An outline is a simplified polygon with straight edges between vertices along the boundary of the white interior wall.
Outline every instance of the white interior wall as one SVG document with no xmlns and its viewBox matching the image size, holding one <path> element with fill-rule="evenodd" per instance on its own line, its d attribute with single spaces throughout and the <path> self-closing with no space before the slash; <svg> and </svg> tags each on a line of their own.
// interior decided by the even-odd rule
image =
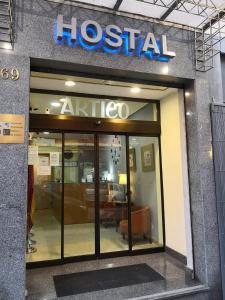
<svg viewBox="0 0 225 300">
<path fill-rule="evenodd" d="M 187 256 L 187 264 L 191 269 L 193 266 L 192 255 L 191 236 L 190 211 L 188 181 L 186 142 L 185 124 L 184 105 L 182 92 L 178 90 L 161 100 L 161 122 L 162 130 L 161 139 L 162 163 L 163 175 L 164 197 L 165 219 L 166 246 L 186 256 Z"/>
</svg>

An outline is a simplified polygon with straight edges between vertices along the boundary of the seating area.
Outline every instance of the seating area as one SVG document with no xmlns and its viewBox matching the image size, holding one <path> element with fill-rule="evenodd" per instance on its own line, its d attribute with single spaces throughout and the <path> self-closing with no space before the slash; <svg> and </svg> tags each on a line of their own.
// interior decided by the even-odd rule
<svg viewBox="0 0 225 300">
<path fill-rule="evenodd" d="M 136 235 L 142 236 L 145 239 L 149 239 L 150 243 L 151 241 L 151 231 L 150 233 L 151 226 L 150 221 L 151 223 L 150 214 L 150 209 L 149 207 L 146 207 L 142 208 L 138 208 L 134 209 L 131 213 L 131 230 L 132 240 L 134 241 Z M 124 239 L 128 233 L 129 228 L 128 227 L 128 220 L 126 219 L 120 221 L 119 228 L 120 233 L 122 234 Z"/>
</svg>

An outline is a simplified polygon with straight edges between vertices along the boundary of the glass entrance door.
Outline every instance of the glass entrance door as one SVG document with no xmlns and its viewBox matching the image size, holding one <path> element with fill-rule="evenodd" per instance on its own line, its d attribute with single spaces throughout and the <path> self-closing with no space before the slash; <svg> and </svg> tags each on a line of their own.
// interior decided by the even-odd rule
<svg viewBox="0 0 225 300">
<path fill-rule="evenodd" d="M 56 260 L 61 259 L 61 228 L 62 191 L 63 187 L 62 174 L 62 133 L 53 133 L 45 131 L 47 132 L 30 132 L 29 137 L 28 175 L 27 215 L 27 262 L 34 262 Z"/>
<path fill-rule="evenodd" d="M 78 256 L 95 254 L 95 151 L 94 134 L 66 133 L 64 135 L 64 158 L 63 162 L 64 168 L 64 214 L 64 257 Z"/>
<path fill-rule="evenodd" d="M 161 190 L 160 151 L 158 137 L 142 136 L 131 136 L 127 134 L 79 133 L 70 133 L 32 132 L 30 142 L 28 196 L 28 249 L 27 262 L 37 262 L 51 260 L 62 260 L 72 257 L 92 256 L 97 257 L 105 256 L 112 253 L 137 251 L 163 247 L 164 241 Z"/>
<path fill-rule="evenodd" d="M 120 222 L 124 220 L 128 221 L 128 209 L 127 186 L 127 170 L 126 147 L 126 137 L 122 135 L 110 135 L 100 134 L 98 140 L 99 148 L 99 208 L 100 230 L 100 253 L 116 252 L 128 250 L 128 234 L 122 236 L 119 230 Z"/>
</svg>

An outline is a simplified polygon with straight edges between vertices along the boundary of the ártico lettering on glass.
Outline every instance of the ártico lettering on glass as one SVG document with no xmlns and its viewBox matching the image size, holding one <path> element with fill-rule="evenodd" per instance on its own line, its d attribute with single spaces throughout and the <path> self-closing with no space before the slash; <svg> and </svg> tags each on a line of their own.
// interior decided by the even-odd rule
<svg viewBox="0 0 225 300">
<path fill-rule="evenodd" d="M 97 118 L 120 119 L 124 119 L 150 121 L 157 121 L 158 110 L 156 101 L 152 100 L 138 99 L 127 99 L 120 97 L 116 98 L 112 96 L 112 97 L 103 98 L 101 97 L 76 96 L 68 96 L 56 95 L 52 94 L 44 95 L 46 94 L 32 92 L 30 95 L 30 106 L 37 109 L 32 110 L 32 113 L 42 114 L 75 116 L 82 117 Z M 52 103 L 58 103 L 57 107 L 53 106 Z"/>
<path fill-rule="evenodd" d="M 72 103 L 70 98 L 66 98 L 62 106 L 60 114 L 67 114 L 79 116 L 90 117 L 112 118 L 127 119 L 130 113 L 129 107 L 127 103 L 123 102 L 109 101 L 108 102 L 104 101 L 96 100 L 89 102 L 82 102 L 78 100 L 72 104 Z"/>
<path fill-rule="evenodd" d="M 54 36 L 56 44 L 62 45 L 66 44 L 69 46 L 80 46 L 88 50 L 96 50 L 101 49 L 105 52 L 110 54 L 123 53 L 126 55 L 135 55 L 139 57 L 145 56 L 150 59 L 167 62 L 176 56 L 176 52 L 168 50 L 167 35 L 161 35 L 161 37 L 155 37 L 153 32 L 144 33 L 139 30 L 125 27 L 123 28 L 113 24 L 108 25 L 103 29 L 99 23 L 93 20 L 87 20 L 79 24 L 77 18 L 73 17 L 71 18 L 70 23 L 66 23 L 62 15 L 58 15 L 56 25 L 56 31 Z"/>
</svg>

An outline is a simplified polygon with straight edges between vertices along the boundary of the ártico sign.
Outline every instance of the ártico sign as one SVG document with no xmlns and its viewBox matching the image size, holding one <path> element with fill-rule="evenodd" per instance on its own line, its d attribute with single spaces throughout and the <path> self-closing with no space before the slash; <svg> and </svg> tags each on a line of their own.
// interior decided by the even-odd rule
<svg viewBox="0 0 225 300">
<path fill-rule="evenodd" d="M 79 45 L 88 50 L 95 50 L 102 49 L 104 52 L 113 54 L 118 53 L 123 53 L 126 55 L 135 55 L 139 57 L 145 56 L 151 59 L 168 62 L 168 61 L 176 56 L 175 52 L 168 50 L 167 38 L 165 34 L 158 38 L 155 37 L 154 33 L 150 32 L 144 34 L 139 30 L 125 27 L 122 29 L 118 26 L 113 24 L 105 26 L 104 28 L 97 22 L 93 20 L 87 20 L 79 24 L 76 18 L 72 16 L 70 23 L 65 23 L 63 15 L 58 15 L 57 20 L 55 38 L 56 43 L 60 45 L 66 44 L 69 46 L 75 46 Z"/>
<path fill-rule="evenodd" d="M 117 118 L 122 119 L 126 119 L 130 116 L 130 111 L 128 103 L 123 102 L 119 101 L 114 101 L 110 100 L 110 101 L 97 100 L 87 101 L 82 101 L 78 100 L 72 102 L 70 98 L 68 97 L 64 99 L 64 102 L 61 109 L 60 114 L 66 114 L 84 117 L 92 117 L 109 118 L 115 119 Z"/>
</svg>

